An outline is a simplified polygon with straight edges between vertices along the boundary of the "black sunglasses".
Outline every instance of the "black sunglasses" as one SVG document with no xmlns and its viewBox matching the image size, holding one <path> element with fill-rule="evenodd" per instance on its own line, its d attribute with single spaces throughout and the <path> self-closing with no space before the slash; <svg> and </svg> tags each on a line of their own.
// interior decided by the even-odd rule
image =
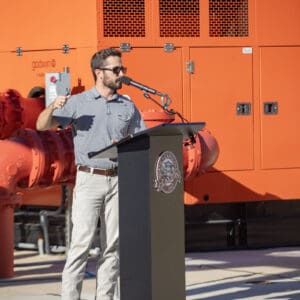
<svg viewBox="0 0 300 300">
<path fill-rule="evenodd" d="M 127 68 L 123 66 L 115 66 L 117 67 L 109 68 L 98 68 L 101 70 L 105 70 L 112 71 L 114 74 L 118 76 L 121 71 L 125 74 L 127 70 Z"/>
</svg>

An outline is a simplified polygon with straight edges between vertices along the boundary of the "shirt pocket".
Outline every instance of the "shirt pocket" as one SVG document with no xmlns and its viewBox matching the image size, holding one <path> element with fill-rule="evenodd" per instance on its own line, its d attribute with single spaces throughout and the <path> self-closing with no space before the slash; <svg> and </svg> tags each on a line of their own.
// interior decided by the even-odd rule
<svg viewBox="0 0 300 300">
<path fill-rule="evenodd" d="M 117 117 L 120 121 L 121 122 L 129 123 L 130 119 L 130 115 L 127 113 L 118 113 Z"/>
<path fill-rule="evenodd" d="M 117 119 L 116 125 L 115 132 L 116 137 L 114 137 L 119 139 L 127 136 L 128 129 L 130 121 L 130 114 L 126 113 L 119 113 L 118 112 L 116 120 Z"/>
<path fill-rule="evenodd" d="M 118 129 L 121 131 L 125 130 L 123 129 L 127 130 L 130 120 L 130 115 L 127 113 L 118 113 L 117 116 Z"/>
</svg>

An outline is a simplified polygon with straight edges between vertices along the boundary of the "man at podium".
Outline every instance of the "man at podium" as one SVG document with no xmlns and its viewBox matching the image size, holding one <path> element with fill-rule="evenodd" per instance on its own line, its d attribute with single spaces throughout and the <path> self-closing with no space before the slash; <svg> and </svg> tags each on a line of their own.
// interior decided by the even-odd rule
<svg viewBox="0 0 300 300">
<path fill-rule="evenodd" d="M 101 252 L 97 274 L 96 299 L 107 300 L 119 299 L 115 293 L 119 271 L 119 234 L 118 173 L 118 164 L 117 160 L 106 158 L 89 158 L 88 153 L 102 149 L 125 137 L 146 129 L 143 119 L 134 104 L 131 100 L 117 93 L 122 86 L 121 79 L 126 72 L 126 68 L 122 65 L 121 52 L 115 49 L 109 48 L 95 53 L 91 60 L 91 67 L 95 82 L 95 86 L 83 93 L 71 96 L 58 96 L 40 115 L 37 121 L 37 130 L 46 130 L 58 126 L 66 127 L 71 124 L 73 134 L 75 161 L 77 168 L 76 180 L 73 197 L 72 218 L 73 225 L 71 243 L 62 277 L 62 300 L 79 300 L 88 256 L 89 252 L 97 226 L 99 218 L 101 223 L 100 237 L 101 245 Z"/>
</svg>

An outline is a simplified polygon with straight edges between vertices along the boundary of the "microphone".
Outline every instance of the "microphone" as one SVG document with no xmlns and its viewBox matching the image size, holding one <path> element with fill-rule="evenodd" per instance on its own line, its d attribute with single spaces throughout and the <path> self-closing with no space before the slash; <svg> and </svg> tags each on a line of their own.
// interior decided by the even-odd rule
<svg viewBox="0 0 300 300">
<path fill-rule="evenodd" d="M 155 90 L 140 83 L 133 81 L 131 78 L 124 76 L 120 79 L 121 82 L 127 85 L 131 85 L 142 90 L 147 93 L 154 94 L 160 94 Z"/>
</svg>

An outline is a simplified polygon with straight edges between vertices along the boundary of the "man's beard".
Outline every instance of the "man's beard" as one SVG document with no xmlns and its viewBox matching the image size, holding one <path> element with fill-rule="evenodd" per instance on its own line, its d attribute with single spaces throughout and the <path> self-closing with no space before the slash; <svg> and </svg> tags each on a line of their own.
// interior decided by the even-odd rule
<svg viewBox="0 0 300 300">
<path fill-rule="evenodd" d="M 105 86 L 115 91 L 122 88 L 122 81 L 121 83 L 120 79 L 115 80 L 117 81 L 107 80 L 104 78 L 103 82 L 104 86 Z"/>
</svg>

